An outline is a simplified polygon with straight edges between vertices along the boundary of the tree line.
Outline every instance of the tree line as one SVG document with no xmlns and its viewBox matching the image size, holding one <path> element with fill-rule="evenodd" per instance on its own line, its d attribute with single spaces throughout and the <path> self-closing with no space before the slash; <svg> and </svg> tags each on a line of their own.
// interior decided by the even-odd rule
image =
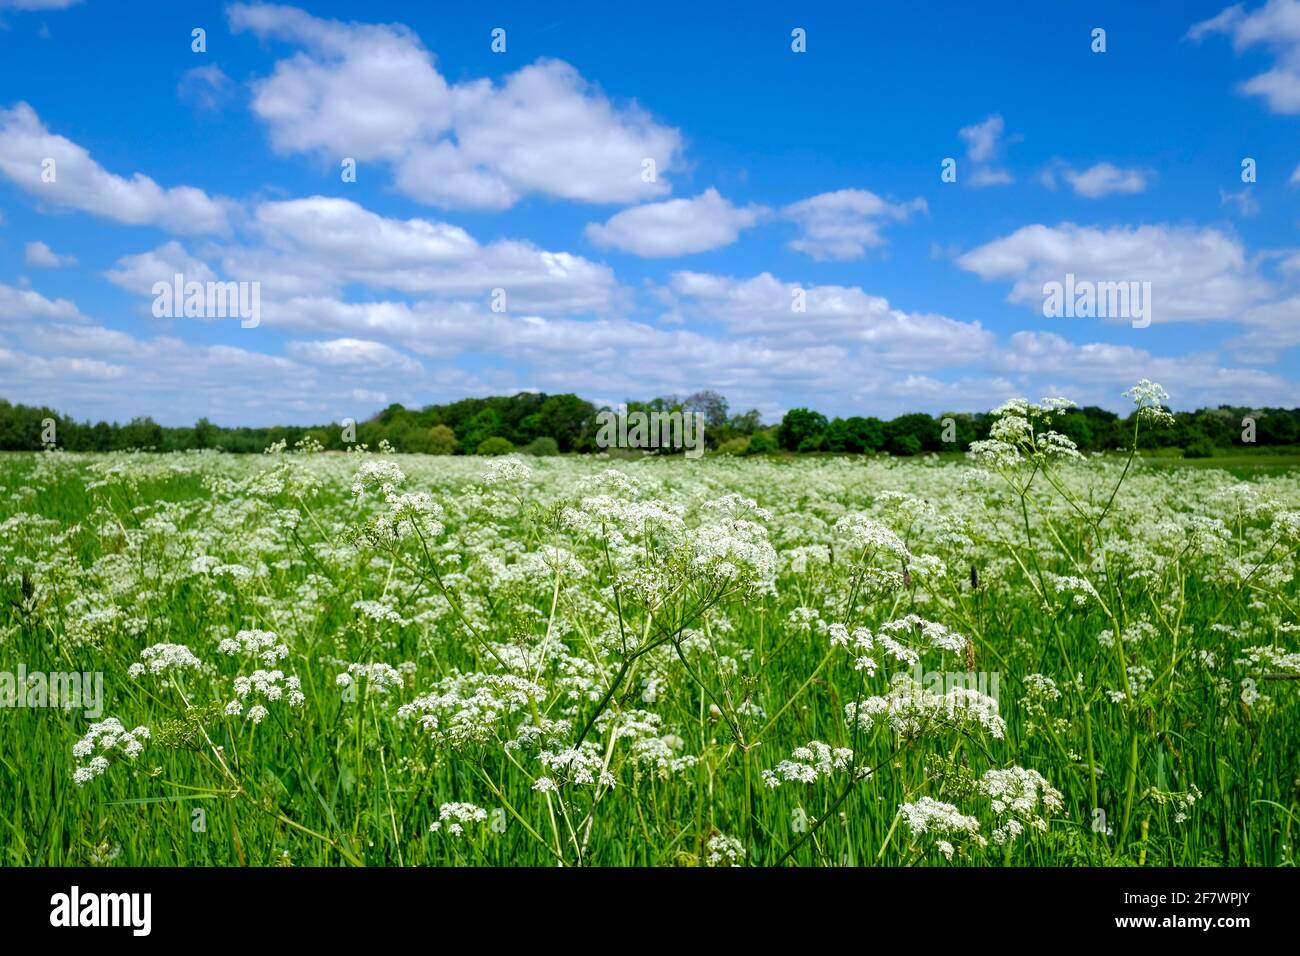
<svg viewBox="0 0 1300 956">
<path fill-rule="evenodd" d="M 221 427 L 202 417 L 193 427 L 165 427 L 145 416 L 124 423 L 78 422 L 51 409 L 0 401 L 0 450 L 35 450 L 51 444 L 69 451 L 221 449 L 233 453 L 259 453 L 279 441 L 290 447 L 306 441 L 334 451 L 361 444 L 375 450 L 384 442 L 399 452 L 437 454 L 499 454 L 516 450 L 535 455 L 599 452 L 597 415 L 603 409 L 573 394 L 521 392 L 516 395 L 466 399 L 412 410 L 394 403 L 364 422 L 346 421 L 314 426 Z M 733 414 L 725 398 L 712 390 L 681 397 L 671 396 L 625 403 L 627 411 L 696 413 L 704 417 L 706 447 L 726 454 L 807 453 L 886 453 L 903 456 L 966 449 L 971 442 L 987 438 L 993 419 L 990 413 L 907 414 L 888 420 L 870 416 L 828 417 L 810 408 L 791 408 L 777 425 L 765 425 L 757 409 Z M 1174 413 L 1175 426 L 1141 431 L 1142 446 L 1182 448 L 1187 456 L 1210 456 L 1215 449 L 1251 443 L 1267 447 L 1300 444 L 1300 409 L 1222 407 Z M 1092 405 L 1059 414 L 1052 426 L 1087 452 L 1127 447 L 1132 435 L 1132 419 Z"/>
</svg>

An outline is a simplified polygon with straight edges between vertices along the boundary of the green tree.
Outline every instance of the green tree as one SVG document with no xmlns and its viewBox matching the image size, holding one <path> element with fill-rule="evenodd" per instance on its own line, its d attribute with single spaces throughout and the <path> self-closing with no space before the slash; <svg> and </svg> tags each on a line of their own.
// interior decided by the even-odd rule
<svg viewBox="0 0 1300 956">
<path fill-rule="evenodd" d="M 777 437 L 780 447 L 789 450 L 815 450 L 820 447 L 828 424 L 826 417 L 820 413 L 806 408 L 795 408 L 787 412 L 778 428 Z"/>
<path fill-rule="evenodd" d="M 120 430 L 118 448 L 161 448 L 163 444 L 163 431 L 160 425 L 149 417 L 136 417 Z"/>
<path fill-rule="evenodd" d="M 881 450 L 885 443 L 883 422 L 873 417 L 852 416 L 845 420 L 846 437 L 844 450 L 856 453 L 872 452 Z"/>
<path fill-rule="evenodd" d="M 762 418 L 760 412 L 756 409 L 751 409 L 744 413 L 731 417 L 727 423 L 728 430 L 735 435 L 746 436 L 752 435 L 762 428 Z"/>
<path fill-rule="evenodd" d="M 559 446 L 555 439 L 544 434 L 534 439 L 523 448 L 524 452 L 532 456 L 543 457 L 559 455 Z"/>
<path fill-rule="evenodd" d="M 594 435 L 595 406 L 571 393 L 547 397 L 538 411 L 540 422 L 539 433 L 555 438 L 560 450 L 566 452 L 576 450 L 587 431 Z"/>
<path fill-rule="evenodd" d="M 454 431 L 446 425 L 438 424 L 428 429 L 429 443 L 429 454 L 446 455 L 454 454 L 458 447 L 458 443 Z"/>
<path fill-rule="evenodd" d="M 768 429 L 757 432 L 750 436 L 749 443 L 745 451 L 746 455 L 763 454 L 769 454 L 779 450 L 780 446 L 775 433 L 776 429 Z"/>
<path fill-rule="evenodd" d="M 922 444 L 920 439 L 914 434 L 907 432 L 900 432 L 887 439 L 887 449 L 892 455 L 911 456 L 918 454 L 922 451 Z"/>
<path fill-rule="evenodd" d="M 936 451 L 942 448 L 940 425 L 931 416 L 920 413 L 911 413 L 894 419 L 884 425 L 885 447 L 891 454 L 904 455 L 912 455 L 924 451 Z"/>
<path fill-rule="evenodd" d="M 193 430 L 193 447 L 197 449 L 208 449 L 217 446 L 217 429 L 206 417 L 202 417 L 196 423 Z"/>
</svg>

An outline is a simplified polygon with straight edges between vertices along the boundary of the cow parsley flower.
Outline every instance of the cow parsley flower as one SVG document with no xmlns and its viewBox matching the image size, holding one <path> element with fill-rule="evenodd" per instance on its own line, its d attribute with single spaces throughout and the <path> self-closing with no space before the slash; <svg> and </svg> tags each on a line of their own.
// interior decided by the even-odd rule
<svg viewBox="0 0 1300 956">
<path fill-rule="evenodd" d="M 114 758 L 120 756 L 130 760 L 137 758 L 143 751 L 145 743 L 150 737 L 150 729 L 141 725 L 128 732 L 118 718 L 109 717 L 90 725 L 86 734 L 72 746 L 72 755 L 77 758 L 89 760 L 75 769 L 73 776 L 74 782 L 80 786 L 105 773 Z"/>
<path fill-rule="evenodd" d="M 427 492 L 388 494 L 387 500 L 388 510 L 376 516 L 366 528 L 367 535 L 375 542 L 389 544 L 401 541 L 413 535 L 418 535 L 428 542 L 440 537 L 445 529 L 443 521 L 445 514 L 444 509 Z"/>
<path fill-rule="evenodd" d="M 616 777 L 606 768 L 601 748 L 588 739 L 579 747 L 570 747 L 555 751 L 545 750 L 540 752 L 537 759 L 548 772 L 548 777 L 561 785 L 568 783 L 583 785 L 597 784 L 611 788 L 616 785 Z"/>
<path fill-rule="evenodd" d="M 1140 420 L 1156 425 L 1174 425 L 1175 417 L 1164 408 L 1170 397 L 1166 390 L 1159 385 L 1143 378 L 1138 384 L 1123 393 L 1124 397 L 1130 398 L 1133 402 Z"/>
<path fill-rule="evenodd" d="M 281 643 L 274 632 L 259 630 L 240 630 L 233 639 L 223 639 L 217 647 L 220 652 L 227 655 L 244 654 L 257 657 L 268 667 L 272 667 L 279 661 L 287 657 L 289 653 L 288 647 Z"/>
<path fill-rule="evenodd" d="M 128 675 L 136 679 L 147 671 L 154 676 L 160 676 L 172 671 L 199 670 L 203 665 L 185 645 L 169 643 L 159 643 L 142 649 L 140 662 L 133 663 L 128 669 Z"/>
<path fill-rule="evenodd" d="M 397 464 L 385 459 L 366 459 L 361 464 L 353 480 L 352 492 L 355 497 L 360 497 L 367 489 L 378 488 L 386 499 L 394 495 L 398 485 L 405 481 L 405 475 Z"/>
<path fill-rule="evenodd" d="M 404 681 L 401 672 L 386 663 L 378 662 L 374 663 L 350 663 L 346 672 L 337 675 L 335 683 L 341 687 L 351 686 L 355 680 L 365 680 L 370 689 L 381 694 L 386 694 L 393 688 L 400 689 L 404 687 Z"/>
<path fill-rule="evenodd" d="M 848 703 L 845 707 L 846 718 L 867 733 L 882 721 L 904 740 L 912 740 L 944 734 L 950 731 L 968 731 L 983 730 L 999 740 L 1005 735 L 1006 723 L 998 714 L 997 700 L 965 686 L 954 686 L 944 694 L 934 693 L 905 673 L 895 676 L 888 694 Z"/>
<path fill-rule="evenodd" d="M 493 459 L 487 463 L 482 480 L 486 485 L 511 484 L 521 483 L 531 477 L 533 471 L 529 464 L 516 454 Z"/>
<path fill-rule="evenodd" d="M 992 809 L 999 821 L 992 835 L 993 842 L 999 846 L 1013 841 L 1027 828 L 1043 831 L 1048 827 L 1046 816 L 1061 809 L 1063 802 L 1062 794 L 1051 786 L 1037 771 L 1016 767 L 1003 770 L 989 770 L 978 781 L 978 790 L 990 799 Z"/>
<path fill-rule="evenodd" d="M 955 849 L 949 837 L 960 837 L 978 846 L 985 846 L 986 840 L 979 834 L 979 822 L 975 817 L 963 813 L 954 805 L 940 801 L 928 796 L 923 796 L 914 802 L 901 804 L 897 810 L 914 839 L 929 836 L 936 839 L 936 846 L 947 859 L 952 859 Z"/>
<path fill-rule="evenodd" d="M 480 824 L 487 820 L 487 811 L 471 803 L 459 802 L 441 804 L 439 811 L 439 819 L 431 824 L 430 831 L 435 832 L 445 829 L 448 834 L 458 838 L 464 834 L 466 825 Z"/>
<path fill-rule="evenodd" d="M 226 704 L 225 710 L 226 716 L 239 716 L 243 711 L 245 703 L 253 701 L 245 717 L 255 724 L 260 723 L 269 713 L 265 705 L 283 700 L 292 708 L 301 708 L 305 703 L 305 696 L 302 692 L 299 677 L 287 676 L 281 671 L 260 669 L 249 675 L 234 678 L 234 698 Z"/>
<path fill-rule="evenodd" d="M 853 763 L 853 750 L 848 748 L 833 748 L 823 742 L 814 740 L 792 752 L 790 760 L 781 761 L 775 768 L 762 771 L 761 776 L 765 784 L 774 790 L 784 782 L 793 782 L 811 784 L 840 772 L 848 770 Z M 860 779 L 868 774 L 868 768 L 858 768 L 857 775 Z"/>
<path fill-rule="evenodd" d="M 1203 794 L 1195 785 L 1191 785 L 1186 791 L 1178 792 L 1160 790 L 1154 787 L 1148 789 L 1143 797 L 1150 800 L 1159 807 L 1170 806 L 1175 810 L 1174 823 L 1182 823 L 1186 821 L 1195 803 L 1202 798 Z"/>
<path fill-rule="evenodd" d="M 389 604 L 385 602 L 372 600 L 360 600 L 355 602 L 350 606 L 363 617 L 377 623 L 389 623 L 399 627 L 406 626 L 409 622 L 405 619 Z"/>
<path fill-rule="evenodd" d="M 710 837 L 706 845 L 706 865 L 710 867 L 740 867 L 746 855 L 746 851 L 742 842 L 736 838 L 718 833 Z"/>
<path fill-rule="evenodd" d="M 836 521 L 833 531 L 837 536 L 846 538 L 857 552 L 866 552 L 870 554 L 880 552 L 892 554 L 904 559 L 909 555 L 907 547 L 896 533 L 877 521 L 861 513 L 854 512 L 844 515 Z"/>
<path fill-rule="evenodd" d="M 403 720 L 416 720 L 424 730 L 454 749 L 484 744 L 496 738 L 503 725 L 535 703 L 545 700 L 547 693 L 545 688 L 524 678 L 514 675 L 473 674 L 454 674 L 440 681 L 433 693 L 422 695 L 397 709 L 397 717 Z"/>
</svg>

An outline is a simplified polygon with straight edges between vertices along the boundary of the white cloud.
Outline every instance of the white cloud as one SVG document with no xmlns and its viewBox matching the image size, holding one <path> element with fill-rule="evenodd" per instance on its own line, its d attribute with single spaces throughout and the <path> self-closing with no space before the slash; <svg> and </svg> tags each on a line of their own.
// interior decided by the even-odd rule
<svg viewBox="0 0 1300 956">
<path fill-rule="evenodd" d="M 1187 39 L 1198 41 L 1208 34 L 1216 32 L 1230 32 L 1244 16 L 1244 9 L 1242 4 L 1237 4 L 1223 10 L 1215 16 L 1206 20 L 1193 25 L 1186 34 Z"/>
<path fill-rule="evenodd" d="M 1152 283 L 1152 321 L 1161 322 L 1234 318 L 1270 296 L 1273 290 L 1249 260 L 1241 241 L 1212 228 L 1177 227 L 1166 225 L 1102 228 L 1063 223 L 1054 227 L 1038 224 L 1023 227 L 1009 235 L 977 247 L 957 258 L 958 265 L 986 280 L 1005 279 L 1014 281 L 1007 300 L 1042 310 L 1044 282 L 1061 281 L 1071 272 L 1077 279 L 1098 282 L 1148 281 Z"/>
<path fill-rule="evenodd" d="M 60 255 L 56 253 L 45 243 L 40 240 L 26 243 L 24 261 L 29 265 L 40 268 L 57 268 L 77 265 L 77 257 L 70 255 Z"/>
<path fill-rule="evenodd" d="M 1097 198 L 1112 194 L 1133 194 L 1143 192 L 1148 184 L 1149 174 L 1139 169 L 1134 168 L 1124 169 L 1102 161 L 1080 172 L 1068 168 L 1062 173 L 1077 195 L 1089 198 Z"/>
<path fill-rule="evenodd" d="M 857 352 L 859 360 L 868 359 L 871 364 L 906 365 L 918 369 L 933 369 L 976 362 L 994 345 L 994 336 L 978 322 L 961 322 L 936 314 L 906 312 L 891 306 L 886 299 L 866 293 L 862 288 L 827 285 L 801 286 L 797 283 L 783 282 L 766 272 L 746 280 L 693 272 L 677 272 L 671 278 L 671 292 L 679 301 L 677 306 L 704 318 L 723 323 L 730 333 L 757 337 L 767 347 L 777 351 L 800 350 L 828 346 Z M 796 311 L 797 293 L 802 293 L 803 311 Z"/>
<path fill-rule="evenodd" d="M 1238 85 L 1244 94 L 1263 97 L 1273 112 L 1287 114 L 1300 114 L 1300 0 L 1269 0 L 1247 14 L 1241 4 L 1226 9 L 1214 17 L 1191 26 L 1187 34 L 1188 39 L 1198 40 L 1211 33 L 1223 33 L 1232 36 L 1234 48 L 1239 54 L 1255 46 L 1264 46 L 1274 57 L 1273 67 Z"/>
<path fill-rule="evenodd" d="M 1221 205 L 1232 209 L 1239 215 L 1245 217 L 1253 216 L 1259 213 L 1261 207 L 1259 201 L 1255 199 L 1252 185 L 1247 185 L 1235 192 L 1220 189 L 1220 199 Z"/>
<path fill-rule="evenodd" d="M 188 70 L 182 77 L 177 88 L 177 95 L 182 101 L 210 111 L 219 109 L 229 97 L 233 89 L 233 82 L 218 65 L 211 64 Z"/>
<path fill-rule="evenodd" d="M 22 323 L 45 319 L 67 321 L 80 321 L 84 319 L 74 303 L 65 299 L 51 300 L 32 290 L 0 284 L 0 323 Z"/>
<path fill-rule="evenodd" d="M 507 308 L 602 312 L 611 308 L 617 298 L 617 283 L 610 268 L 569 253 L 545 251 L 528 242 L 506 239 L 482 245 L 460 227 L 417 218 L 405 220 L 382 217 L 351 201 L 318 196 L 303 199 L 264 203 L 255 209 L 255 223 L 265 245 L 228 250 L 223 259 L 226 270 L 242 279 L 262 281 L 266 291 L 299 294 L 325 294 L 349 284 L 444 296 L 488 295 L 496 288 L 505 290 Z"/>
<path fill-rule="evenodd" d="M 11 9 L 21 11 L 36 11 L 65 9 L 81 2 L 81 0 L 0 0 L 0 9 Z"/>
<path fill-rule="evenodd" d="M 919 198 L 907 203 L 892 203 L 867 190 L 845 189 L 820 194 L 787 206 L 782 211 L 782 216 L 800 224 L 802 235 L 788 244 L 790 248 L 803 252 L 817 260 L 850 260 L 863 257 L 867 248 L 885 244 L 880 230 L 885 222 L 906 220 L 913 212 L 927 210 L 925 199 Z"/>
<path fill-rule="evenodd" d="M 1015 379 L 1046 383 L 1037 389 L 1020 388 L 1021 395 L 1063 394 L 1081 404 L 1094 404 L 1111 408 L 1124 407 L 1117 399 L 1121 392 L 1143 377 L 1159 382 L 1171 393 L 1174 407 L 1182 409 L 1230 404 L 1293 405 L 1297 384 L 1275 373 L 1224 366 L 1212 353 L 1190 353 L 1178 356 L 1159 356 L 1132 346 L 1107 343 L 1075 344 L 1052 332 L 1021 331 L 1012 335 L 992 365 Z"/>
<path fill-rule="evenodd" d="M 55 205 L 70 207 L 122 223 L 137 225 L 152 225 L 181 234 L 224 233 L 230 230 L 225 206 L 193 187 L 162 188 L 148 176 L 136 172 L 129 180 L 108 172 L 93 160 L 86 149 L 61 136 L 50 134 L 30 105 L 21 102 L 9 110 L 0 109 L 0 173 L 39 199 Z M 54 182 L 46 182 L 42 177 L 48 159 L 53 161 Z"/>
<path fill-rule="evenodd" d="M 1014 180 L 1010 173 L 1004 170 L 986 167 L 976 167 L 967 180 L 973 185 L 980 187 L 1012 184 Z"/>
<path fill-rule="evenodd" d="M 433 58 L 416 35 L 404 26 L 349 24 L 319 19 L 292 7 L 236 4 L 229 8 L 230 28 L 297 44 L 304 50 L 277 63 L 272 75 L 254 83 L 253 111 L 269 128 L 273 146 L 283 152 L 321 152 L 336 162 L 342 156 L 391 164 L 398 189 L 418 201 L 446 207 L 505 209 L 529 192 L 593 203 L 629 203 L 664 196 L 670 187 L 663 174 L 678 165 L 682 144 L 679 131 L 659 124 L 635 104 L 618 107 L 564 62 L 544 59 L 511 73 L 499 84 L 485 78 L 451 85 L 436 69 Z M 646 159 L 655 161 L 655 177 L 644 176 Z"/>
<path fill-rule="evenodd" d="M 491 392 L 491 384 L 459 368 L 426 368 L 379 343 L 288 343 L 288 357 L 257 352 L 258 332 L 249 330 L 240 345 L 193 345 L 171 335 L 143 337 L 86 322 L 71 304 L 60 301 L 53 310 L 61 314 L 42 323 L 17 323 L 2 330 L 9 341 L 0 340 L 0 380 L 4 381 L 4 397 L 19 402 L 48 405 L 79 418 L 126 418 L 146 414 L 166 424 L 190 424 L 202 416 L 229 425 L 267 425 L 289 421 L 318 423 L 347 416 L 363 421 L 391 398 L 414 406 L 426 403 L 430 392 L 456 397 Z M 6 304 L 13 291 L 0 286 L 0 318 L 7 314 Z M 50 312 L 49 306 L 31 299 L 28 304 Z"/>
<path fill-rule="evenodd" d="M 289 342 L 287 349 L 290 355 L 304 362 L 324 367 L 338 369 L 392 370 L 411 372 L 419 371 L 422 367 L 419 362 L 382 343 L 352 338 L 341 338 L 330 340 Z"/>
<path fill-rule="evenodd" d="M 193 281 L 215 280 L 218 266 L 223 279 L 260 283 L 263 321 L 278 325 L 276 314 L 290 300 L 339 298 L 349 286 L 442 298 L 475 297 L 486 306 L 495 289 L 503 290 L 508 311 L 545 310 L 560 313 L 605 313 L 624 298 L 609 267 L 569 253 L 546 251 L 522 240 L 501 240 L 482 245 L 461 227 L 418 218 L 403 220 L 378 215 L 349 200 L 317 196 L 262 204 L 253 209 L 247 243 L 204 246 L 198 258 L 174 241 L 146 253 L 121 258 L 108 276 L 110 281 L 145 296 L 156 281 L 170 281 L 177 271 Z"/>
<path fill-rule="evenodd" d="M 172 336 L 140 337 L 87 322 L 71 303 L 0 285 L 0 316 L 12 315 L 11 302 L 45 320 L 12 322 L 0 330 L 0 373 L 10 400 L 51 405 L 78 417 L 152 415 L 168 424 L 190 423 L 202 416 L 227 425 L 362 419 L 393 400 L 412 406 L 473 395 L 511 393 L 523 387 L 623 398 L 718 388 L 739 408 L 757 407 L 770 417 L 797 403 L 832 413 L 894 415 L 907 411 L 985 410 L 1014 395 L 1066 394 L 1082 402 L 1122 409 L 1121 391 L 1145 375 L 1169 386 L 1179 407 L 1219 403 L 1286 404 L 1293 402 L 1296 384 L 1264 370 L 1226 368 L 1207 353 L 1164 358 L 1129 346 L 1072 343 L 1050 332 L 1021 333 L 1002 343 L 977 323 L 900 310 L 856 287 L 810 286 L 807 312 L 793 316 L 788 307 L 793 286 L 765 274 L 746 279 L 678 272 L 668 293 L 713 332 L 661 328 L 622 318 L 589 320 L 487 312 L 480 303 L 427 301 L 346 303 L 323 297 L 281 303 L 294 314 L 282 327 L 326 335 L 287 343 L 283 357 L 254 350 L 266 346 L 261 329 L 240 334 L 238 345 L 194 346 Z M 470 369 L 456 363 L 480 355 L 491 357 L 491 366 Z M 403 350 L 439 359 L 421 365 Z"/>
<path fill-rule="evenodd" d="M 1246 331 L 1227 342 L 1226 346 L 1239 360 L 1249 363 L 1263 363 L 1275 361 L 1285 350 L 1300 344 L 1300 295 L 1263 304 L 1248 311 L 1241 317 Z"/>
<path fill-rule="evenodd" d="M 105 277 L 118 286 L 139 295 L 152 296 L 152 288 L 156 282 L 173 283 L 175 274 L 183 275 L 184 281 L 206 283 L 217 279 L 216 273 L 203 261 L 189 254 L 181 244 L 173 240 L 153 250 L 143 253 L 125 256 L 118 259 L 113 269 L 105 273 Z"/>
<path fill-rule="evenodd" d="M 995 159 L 1000 149 L 1000 141 L 1005 129 L 1004 119 L 1001 115 L 995 114 L 981 122 L 961 129 L 958 134 L 967 143 L 967 157 L 976 162 L 986 162 Z"/>
<path fill-rule="evenodd" d="M 666 257 L 706 251 L 729 245 L 736 241 L 740 232 L 755 225 L 767 212 L 764 207 L 752 204 L 739 208 L 724 198 L 714 188 L 710 188 L 692 199 L 676 199 L 642 205 L 619 212 L 603 224 L 590 223 L 585 233 L 593 242 L 645 257 Z"/>
<path fill-rule="evenodd" d="M 992 114 L 981 122 L 961 129 L 958 134 L 966 144 L 967 157 L 974 165 L 974 169 L 966 178 L 971 184 L 979 187 L 1010 184 L 1014 180 L 1008 172 L 993 165 L 1001 156 L 1005 147 L 1004 139 L 1005 123 L 1001 114 Z"/>
</svg>

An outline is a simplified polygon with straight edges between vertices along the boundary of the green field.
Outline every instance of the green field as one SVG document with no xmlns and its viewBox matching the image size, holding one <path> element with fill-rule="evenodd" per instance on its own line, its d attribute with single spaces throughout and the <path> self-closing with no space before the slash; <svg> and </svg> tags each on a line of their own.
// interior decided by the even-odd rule
<svg viewBox="0 0 1300 956">
<path fill-rule="evenodd" d="M 1291 865 L 1300 822 L 1300 586 L 1300 477 L 1289 459 L 1236 476 L 1237 459 L 1184 462 L 1056 454 L 1033 407 L 975 462 L 878 458 L 492 459 L 283 451 L 263 456 L 39 453 L 0 456 L 0 673 L 14 675 L 0 690 L 0 857 L 6 865 Z M 23 674 L 102 674 L 102 706 L 50 707 L 15 681 Z"/>
<path fill-rule="evenodd" d="M 1206 458 L 1183 458 L 1181 449 L 1163 449 L 1159 452 L 1143 452 L 1143 461 L 1153 467 L 1181 467 L 1223 469 L 1240 478 L 1271 474 L 1276 475 L 1300 469 L 1300 448 L 1286 446 L 1276 447 L 1217 449 L 1213 456 Z"/>
</svg>

